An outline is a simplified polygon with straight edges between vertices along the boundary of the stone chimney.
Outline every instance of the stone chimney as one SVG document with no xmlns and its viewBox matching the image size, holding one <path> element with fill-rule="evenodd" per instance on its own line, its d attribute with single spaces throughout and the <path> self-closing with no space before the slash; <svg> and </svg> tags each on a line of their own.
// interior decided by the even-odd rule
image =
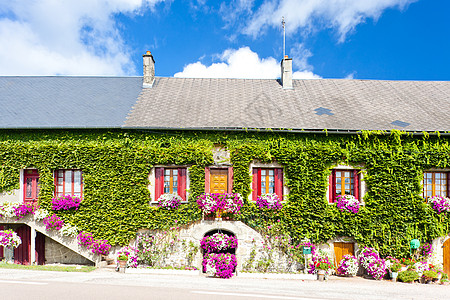
<svg viewBox="0 0 450 300">
<path fill-rule="evenodd" d="M 153 57 L 150 51 L 147 51 L 143 56 L 143 88 L 152 88 L 155 78 L 155 62 Z"/>
<path fill-rule="evenodd" d="M 283 89 L 293 89 L 292 74 L 292 58 L 288 58 L 288 57 L 286 54 L 281 62 L 281 81 Z"/>
</svg>

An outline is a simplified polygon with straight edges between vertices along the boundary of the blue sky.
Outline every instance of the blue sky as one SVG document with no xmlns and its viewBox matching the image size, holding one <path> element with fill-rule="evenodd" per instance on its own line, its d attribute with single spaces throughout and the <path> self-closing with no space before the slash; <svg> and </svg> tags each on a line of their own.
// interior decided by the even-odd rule
<svg viewBox="0 0 450 300">
<path fill-rule="evenodd" d="M 450 80 L 450 0 L 242 0 L 220 1 L 196 0 L 81 0 L 75 1 L 29 0 L 25 6 L 23 0 L 0 0 L 0 75 L 85 75 L 142 76 L 142 54 L 149 49 L 156 59 L 156 76 L 200 77 L 277 78 L 280 72 L 279 62 L 282 57 L 282 39 L 281 16 L 286 18 L 286 53 L 293 58 L 295 78 L 336 78 L 410 80 Z"/>
</svg>

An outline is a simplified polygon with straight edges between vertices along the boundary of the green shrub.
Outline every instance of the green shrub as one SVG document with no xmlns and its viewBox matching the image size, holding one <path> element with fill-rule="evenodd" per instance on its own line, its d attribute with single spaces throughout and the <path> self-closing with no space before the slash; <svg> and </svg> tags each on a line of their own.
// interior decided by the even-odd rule
<svg viewBox="0 0 450 300">
<path fill-rule="evenodd" d="M 418 273 L 415 271 L 411 270 L 407 270 L 407 271 L 400 272 L 398 275 L 398 280 L 402 281 L 403 282 L 413 282 L 413 281 L 418 279 Z"/>
</svg>

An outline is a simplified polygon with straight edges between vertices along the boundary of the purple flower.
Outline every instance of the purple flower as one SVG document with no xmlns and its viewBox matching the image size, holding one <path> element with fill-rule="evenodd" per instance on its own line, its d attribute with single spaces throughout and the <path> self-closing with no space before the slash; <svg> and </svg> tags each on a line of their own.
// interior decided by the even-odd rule
<svg viewBox="0 0 450 300">
<path fill-rule="evenodd" d="M 105 240 L 95 240 L 92 234 L 93 233 L 83 232 L 79 232 L 81 233 L 77 236 L 78 242 L 78 244 L 87 248 L 87 249 L 91 249 L 92 253 L 102 255 L 108 255 L 109 251 L 110 251 L 111 245 L 107 243 L 109 241 Z"/>
<path fill-rule="evenodd" d="M 237 248 L 238 244 L 238 239 L 234 236 L 230 236 L 226 234 L 222 233 L 216 233 L 211 236 L 207 236 L 205 237 L 200 241 L 201 247 L 205 252 L 206 253 L 211 253 L 223 250 L 233 249 Z"/>
<path fill-rule="evenodd" d="M 231 278 L 236 267 L 237 263 L 236 257 L 234 254 L 224 253 L 210 253 L 205 255 L 202 263 L 204 271 L 218 277 L 223 278 Z"/>
<path fill-rule="evenodd" d="M 158 205 L 159 207 L 163 207 L 169 210 L 178 208 L 181 203 L 183 199 L 177 194 L 175 193 L 171 194 L 162 194 L 158 199 Z"/>
<path fill-rule="evenodd" d="M 335 198 L 336 206 L 342 211 L 347 211 L 355 214 L 359 212 L 360 205 L 359 202 L 354 196 L 350 195 L 340 195 Z"/>
<path fill-rule="evenodd" d="M 56 211 L 61 210 L 68 210 L 74 208 L 75 208 L 76 211 L 79 207 L 82 200 L 78 197 L 70 195 L 60 195 L 60 196 L 56 198 L 52 198 L 52 210 Z"/>
<path fill-rule="evenodd" d="M 19 219 L 23 218 L 27 215 L 33 212 L 33 207 L 30 205 L 26 204 L 22 204 L 14 208 L 16 217 Z"/>
<path fill-rule="evenodd" d="M 46 225 L 46 229 L 48 230 L 53 228 L 57 230 L 59 230 L 64 226 L 64 222 L 61 218 L 54 214 L 52 216 L 48 216 L 43 219 L 43 223 Z"/>
<path fill-rule="evenodd" d="M 282 204 L 280 199 L 277 194 L 273 193 L 270 193 L 266 194 L 259 195 L 256 201 L 256 205 L 261 209 L 265 208 L 268 209 L 273 210 L 277 210 L 282 208 Z"/>
<path fill-rule="evenodd" d="M 445 213 L 449 211 L 450 211 L 450 198 L 439 196 L 435 195 L 437 196 L 431 197 L 428 199 L 428 203 L 432 205 L 432 207 L 438 214 Z"/>
<path fill-rule="evenodd" d="M 220 210 L 235 214 L 239 212 L 243 204 L 243 201 L 241 195 L 237 193 L 206 193 L 200 195 L 197 199 L 197 203 L 199 207 L 203 210 L 205 214 L 210 214 Z"/>
</svg>

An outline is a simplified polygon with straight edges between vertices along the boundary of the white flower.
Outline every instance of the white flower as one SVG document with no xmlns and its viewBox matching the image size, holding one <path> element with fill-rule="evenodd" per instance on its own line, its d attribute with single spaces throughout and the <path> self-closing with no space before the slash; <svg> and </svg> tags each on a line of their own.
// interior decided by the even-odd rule
<svg viewBox="0 0 450 300">
<path fill-rule="evenodd" d="M 35 220 L 40 221 L 42 220 L 49 215 L 49 212 L 47 210 L 43 209 L 38 209 L 35 213 Z"/>
<path fill-rule="evenodd" d="M 67 236 L 76 237 L 78 234 L 78 228 L 75 226 L 68 224 L 66 224 L 61 228 L 60 232 L 63 236 Z"/>
<path fill-rule="evenodd" d="M 4 217 L 11 218 L 16 217 L 15 210 L 15 208 L 19 206 L 20 204 L 21 203 L 8 202 L 4 202 L 1 206 L 0 215 L 3 215 Z"/>
</svg>

